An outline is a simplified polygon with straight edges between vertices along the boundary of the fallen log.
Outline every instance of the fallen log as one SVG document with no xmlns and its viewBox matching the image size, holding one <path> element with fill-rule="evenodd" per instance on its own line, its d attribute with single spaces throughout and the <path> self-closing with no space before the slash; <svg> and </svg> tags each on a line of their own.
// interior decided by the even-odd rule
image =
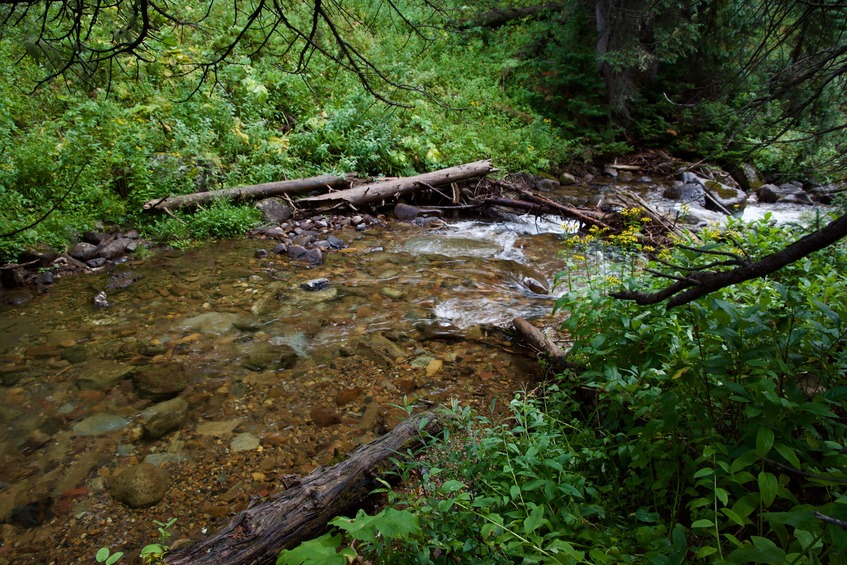
<svg viewBox="0 0 847 565">
<path fill-rule="evenodd" d="M 225 198 L 237 200 L 260 199 L 283 194 L 292 194 L 343 187 L 349 185 L 350 180 L 347 176 L 327 175 L 323 175 L 309 178 L 289 180 L 210 191 L 169 197 L 151 200 L 143 204 L 143 211 L 151 213 L 169 211 L 181 208 L 187 208 L 210 202 L 216 199 Z"/>
<path fill-rule="evenodd" d="M 495 170 L 492 166 L 490 160 L 482 160 L 411 177 L 388 180 L 362 185 L 352 188 L 297 200 L 297 205 L 302 207 L 322 209 L 331 209 L 341 207 L 350 207 L 354 209 L 359 206 L 380 203 L 395 199 L 401 195 L 424 189 L 474 178 L 482 177 Z"/>
<path fill-rule="evenodd" d="M 523 190 L 519 190 L 518 193 L 522 198 L 534 203 L 541 204 L 554 210 L 564 216 L 578 221 L 584 224 L 594 226 L 614 232 L 614 229 L 601 219 L 603 215 L 592 210 L 578 209 L 556 202 L 548 198 Z"/>
<path fill-rule="evenodd" d="M 377 479 L 395 466 L 391 459 L 422 443 L 424 434 L 438 434 L 441 430 L 441 420 L 433 412 L 424 412 L 402 423 L 387 434 L 353 452 L 348 459 L 331 467 L 320 467 L 294 485 L 274 497 L 269 501 L 244 510 L 231 519 L 228 525 L 209 538 L 166 555 L 165 562 L 170 565 L 246 565 L 275 563 L 278 553 L 283 549 L 289 549 L 322 533 L 328 521 L 360 503 L 380 484 Z"/>
<path fill-rule="evenodd" d="M 529 322 L 520 317 L 513 318 L 513 326 L 518 333 L 529 346 L 540 354 L 540 355 L 548 364 L 553 373 L 558 373 L 573 366 L 567 360 L 565 352 L 548 338 L 537 328 Z"/>
</svg>

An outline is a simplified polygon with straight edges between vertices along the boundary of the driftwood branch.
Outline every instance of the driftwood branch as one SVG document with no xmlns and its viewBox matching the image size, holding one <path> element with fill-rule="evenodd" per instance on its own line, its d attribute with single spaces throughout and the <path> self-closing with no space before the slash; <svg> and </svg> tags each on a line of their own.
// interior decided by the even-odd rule
<svg viewBox="0 0 847 565">
<path fill-rule="evenodd" d="M 518 193 L 523 199 L 551 208 L 563 216 L 569 218 L 576 220 L 586 225 L 596 226 L 613 232 L 617 231 L 601 219 L 603 214 L 599 214 L 592 210 L 577 209 L 554 201 L 548 198 L 523 190 L 519 190 Z"/>
<path fill-rule="evenodd" d="M 315 209 L 331 209 L 341 206 L 354 207 L 381 203 L 395 199 L 402 195 L 419 190 L 425 190 L 435 186 L 444 185 L 468 179 L 482 177 L 495 170 L 492 166 L 490 160 L 484 160 L 452 167 L 415 176 L 388 180 L 362 185 L 345 190 L 299 199 L 297 202 L 298 206 Z"/>
<path fill-rule="evenodd" d="M 151 200 L 143 204 L 143 211 L 153 213 L 193 207 L 210 202 L 216 199 L 225 198 L 237 200 L 260 199 L 278 195 L 291 194 L 336 188 L 342 188 L 349 185 L 349 180 L 346 176 L 328 175 L 238 187 L 213 191 L 196 193 Z"/>
<path fill-rule="evenodd" d="M 538 329 L 531 323 L 520 317 L 516 317 L 513 321 L 513 326 L 518 333 L 529 346 L 540 354 L 549 364 L 553 372 L 558 373 L 572 366 L 567 360 L 566 355 L 562 348 L 557 345 L 550 340 Z"/>
<path fill-rule="evenodd" d="M 297 484 L 275 496 L 271 501 L 248 508 L 233 517 L 229 524 L 208 539 L 170 553 L 164 558 L 168 565 L 243 565 L 274 564 L 280 550 L 291 548 L 320 534 L 330 519 L 346 512 L 361 502 L 379 485 L 378 478 L 394 467 L 392 459 L 406 450 L 421 444 L 426 434 L 438 434 L 441 430 L 441 422 L 438 416 L 430 411 L 409 419 L 384 436 L 354 451 L 348 459 L 329 468 L 320 467 Z"/>
<path fill-rule="evenodd" d="M 752 279 L 766 276 L 773 273 L 781 268 L 828 246 L 847 236 L 847 214 L 839 217 L 826 226 L 805 236 L 778 252 L 768 255 L 762 259 L 730 270 L 717 272 L 711 271 L 693 272 L 661 290 L 653 293 L 630 291 L 610 293 L 613 297 L 626 300 L 632 300 L 641 305 L 654 304 L 668 299 L 667 309 L 686 304 L 720 289 Z"/>
</svg>

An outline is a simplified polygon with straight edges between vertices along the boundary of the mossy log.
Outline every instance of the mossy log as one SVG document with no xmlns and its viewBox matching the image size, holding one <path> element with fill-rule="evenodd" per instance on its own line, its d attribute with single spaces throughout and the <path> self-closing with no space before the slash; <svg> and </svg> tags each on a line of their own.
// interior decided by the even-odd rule
<svg viewBox="0 0 847 565">
<path fill-rule="evenodd" d="M 247 565 L 275 563 L 278 553 L 320 535 L 333 517 L 343 514 L 362 502 L 379 485 L 378 479 L 395 467 L 391 459 L 400 456 L 407 450 L 421 445 L 427 435 L 435 435 L 441 432 L 441 419 L 433 412 L 424 412 L 402 423 L 387 434 L 353 452 L 348 459 L 330 467 L 320 467 L 291 487 L 275 496 L 269 501 L 244 510 L 231 519 L 229 524 L 207 539 L 165 555 L 165 562 L 170 565 Z"/>
</svg>

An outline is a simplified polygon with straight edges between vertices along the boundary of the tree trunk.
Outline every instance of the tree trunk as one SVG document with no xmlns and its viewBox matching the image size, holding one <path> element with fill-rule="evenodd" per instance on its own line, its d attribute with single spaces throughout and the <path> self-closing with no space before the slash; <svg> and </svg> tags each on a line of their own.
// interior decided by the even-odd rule
<svg viewBox="0 0 847 565">
<path fill-rule="evenodd" d="M 457 166 L 415 176 L 378 182 L 359 186 L 349 189 L 300 199 L 296 202 L 298 206 L 321 209 L 330 209 L 343 206 L 357 207 L 395 199 L 400 195 L 437 186 L 474 178 L 482 177 L 495 170 L 492 166 L 490 160 L 484 160 Z"/>
<path fill-rule="evenodd" d="M 192 207 L 212 201 L 219 198 L 229 198 L 238 200 L 251 199 L 260 199 L 282 194 L 290 194 L 335 188 L 339 188 L 349 185 L 349 180 L 346 176 L 326 175 L 314 177 L 268 183 L 176 196 L 170 196 L 163 199 L 150 200 L 143 205 L 143 211 L 151 213 L 177 209 L 185 207 Z"/>
<path fill-rule="evenodd" d="M 282 549 L 289 549 L 322 533 L 328 521 L 361 503 L 380 483 L 376 480 L 394 467 L 391 459 L 422 443 L 424 434 L 438 434 L 441 430 L 441 423 L 438 416 L 430 411 L 409 419 L 384 436 L 356 450 L 348 459 L 329 468 L 319 467 L 299 483 L 275 496 L 271 500 L 240 512 L 229 523 L 210 538 L 166 555 L 165 562 L 170 565 L 240 565 L 273 564 Z"/>
</svg>

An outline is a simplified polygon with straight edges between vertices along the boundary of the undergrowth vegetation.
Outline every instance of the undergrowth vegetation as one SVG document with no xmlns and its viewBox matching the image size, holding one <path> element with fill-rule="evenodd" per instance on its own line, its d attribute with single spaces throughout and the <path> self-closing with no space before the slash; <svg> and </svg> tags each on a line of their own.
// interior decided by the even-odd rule
<svg viewBox="0 0 847 565">
<path fill-rule="evenodd" d="M 570 254 L 579 249 L 600 259 L 570 267 L 591 270 L 586 284 L 572 287 L 556 303 L 566 316 L 563 326 L 572 342 L 569 357 L 584 369 L 556 377 L 538 390 L 514 397 L 507 420 L 497 423 L 454 405 L 455 427 L 420 459 L 401 463 L 401 476 L 409 486 L 397 494 L 389 489 L 390 507 L 377 515 L 335 519 L 331 533 L 280 556 L 279 563 L 315 563 L 316 547 L 323 547 L 324 556 L 356 555 L 377 563 L 535 563 L 669 563 L 698 562 L 794 564 L 838 563 L 847 559 L 847 459 L 845 415 L 847 355 L 847 249 L 839 244 L 793 264 L 767 279 L 756 279 L 667 312 L 663 305 L 644 307 L 609 297 L 606 292 L 620 287 L 649 289 L 662 283 L 643 271 L 673 264 L 689 266 L 713 261 L 715 256 L 680 248 L 661 252 L 662 265 L 648 258 L 639 244 L 601 243 L 589 236 L 570 241 Z M 745 239 L 737 238 L 740 223 L 702 233 L 699 248 L 762 257 L 801 235 L 800 228 L 774 225 L 766 218 L 745 229 Z"/>
<path fill-rule="evenodd" d="M 140 212 L 143 202 L 168 195 L 337 172 L 358 172 L 364 175 L 405 175 L 489 157 L 506 170 L 546 171 L 582 158 L 583 153 L 603 154 L 610 137 L 560 116 L 553 122 L 527 93 L 541 72 L 514 58 L 540 31 L 531 23 L 505 29 L 492 36 L 473 31 L 459 33 L 425 25 L 417 36 L 388 12 L 369 2 L 352 2 L 347 7 L 355 18 L 368 24 L 346 30 L 347 35 L 377 66 L 397 80 L 429 93 L 425 97 L 416 91 L 394 93 L 399 106 L 387 106 L 366 93 L 356 77 L 317 55 L 302 74 L 288 72 L 297 62 L 298 52 L 280 57 L 274 44 L 252 57 L 253 44 L 238 45 L 226 63 L 206 82 L 191 68 L 207 59 L 216 42 L 208 37 L 208 29 L 225 34 L 234 26 L 230 4 L 217 3 L 201 29 L 184 28 L 149 46 L 148 64 L 123 55 L 118 62 L 127 73 L 98 74 L 84 78 L 55 79 L 33 91 L 48 62 L 27 56 L 21 46 L 27 44 L 29 28 L 6 30 L 0 39 L 0 134 L 4 160 L 0 169 L 0 234 L 28 227 L 55 204 L 56 210 L 44 221 L 10 238 L 0 238 L 0 259 L 12 259 L 27 247 L 42 242 L 61 248 L 82 231 L 110 224 L 139 227 L 146 236 L 165 235 L 171 240 L 182 240 L 186 230 L 197 240 L 206 234 L 180 228 L 180 222 L 160 222 Z M 431 19 L 415 2 L 403 2 L 404 13 L 415 23 Z M 584 103 L 595 104 L 592 116 L 604 115 L 594 92 Z M 187 2 L 185 9 L 202 14 L 204 2 Z"/>
</svg>

